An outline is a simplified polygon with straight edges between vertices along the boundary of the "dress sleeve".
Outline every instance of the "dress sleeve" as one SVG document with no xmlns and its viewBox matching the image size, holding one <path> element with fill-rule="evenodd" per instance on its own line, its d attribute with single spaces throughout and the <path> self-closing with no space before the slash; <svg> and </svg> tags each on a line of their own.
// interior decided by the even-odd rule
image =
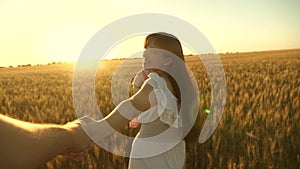
<svg viewBox="0 0 300 169">
<path fill-rule="evenodd" d="M 146 111 L 141 113 L 138 118 L 138 121 L 144 123 L 150 122 L 158 118 L 159 118 L 161 122 L 168 124 L 169 126 L 177 128 L 182 127 L 182 119 L 178 113 L 178 106 L 177 99 L 171 92 L 168 88 L 165 80 L 157 74 L 155 73 L 151 73 L 150 72 L 149 77 L 145 82 L 153 87 L 153 91 L 150 96 L 151 107 L 150 109 Z"/>
</svg>

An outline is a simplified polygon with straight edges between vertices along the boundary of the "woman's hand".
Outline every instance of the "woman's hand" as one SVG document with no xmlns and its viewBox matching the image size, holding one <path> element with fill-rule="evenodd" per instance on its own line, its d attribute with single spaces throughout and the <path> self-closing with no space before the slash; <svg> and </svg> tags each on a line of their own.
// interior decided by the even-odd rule
<svg viewBox="0 0 300 169">
<path fill-rule="evenodd" d="M 146 79 L 148 79 L 148 74 L 151 72 L 148 70 L 142 70 L 138 72 L 134 78 L 133 81 L 132 86 L 133 84 L 134 93 L 136 93 L 140 88 L 143 84 Z"/>
<path fill-rule="evenodd" d="M 137 128 L 140 123 L 138 122 L 138 118 L 136 117 L 130 121 L 129 126 L 131 128 Z"/>
</svg>

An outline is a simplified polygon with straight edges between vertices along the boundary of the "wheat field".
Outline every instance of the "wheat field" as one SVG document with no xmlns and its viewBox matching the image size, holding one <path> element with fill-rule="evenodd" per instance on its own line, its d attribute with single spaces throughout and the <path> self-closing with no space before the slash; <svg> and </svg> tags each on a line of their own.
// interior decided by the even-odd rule
<svg viewBox="0 0 300 169">
<path fill-rule="evenodd" d="M 227 86 L 227 97 L 224 112 L 219 125 L 211 138 L 203 144 L 192 145 L 187 148 L 187 155 L 185 168 L 189 169 L 210 168 L 227 168 L 231 169 L 240 168 L 288 168 L 292 169 L 300 167 L 300 116 L 300 49 L 290 50 L 219 54 L 225 71 Z M 72 80 L 74 64 L 52 64 L 48 65 L 20 67 L 14 68 L 0 68 L 0 112 L 15 118 L 36 123 L 52 123 L 63 124 L 77 118 L 73 105 L 72 90 Z M 127 169 L 128 158 L 114 155 L 96 146 L 92 146 L 83 162 L 78 163 L 66 158 L 58 156 L 39 168 L 42 169 L 65 169 L 69 168 L 76 169 Z M 119 67 L 124 62 L 121 60 L 103 61 L 99 68 L 96 78 L 96 87 L 95 92 L 99 108 L 103 114 L 108 114 L 115 106 L 112 99 L 111 86 L 112 79 Z M 208 76 L 203 65 L 196 56 L 187 56 L 186 61 L 197 80 L 200 94 L 200 104 L 199 115 L 201 119 L 200 126 L 202 126 L 207 115 L 204 110 L 210 107 L 211 88 Z M 138 67 L 139 61 L 133 60 L 131 64 L 123 64 L 123 69 Z M 137 133 L 137 129 L 124 128 L 124 133 L 132 136 Z M 120 71 L 124 78 L 119 79 L 117 85 L 123 86 L 126 79 L 126 71 Z"/>
</svg>

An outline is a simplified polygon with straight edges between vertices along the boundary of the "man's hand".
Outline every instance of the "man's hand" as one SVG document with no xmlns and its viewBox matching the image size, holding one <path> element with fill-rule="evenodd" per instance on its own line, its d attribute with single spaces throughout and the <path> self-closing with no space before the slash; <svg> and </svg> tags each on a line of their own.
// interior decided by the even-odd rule
<svg viewBox="0 0 300 169">
<path fill-rule="evenodd" d="M 72 135 L 70 139 L 71 144 L 69 148 L 61 155 L 63 155 L 76 161 L 79 162 L 83 160 L 87 153 L 87 150 L 91 144 L 92 143 L 90 139 L 81 126 L 79 121 L 77 120 L 73 121 L 66 124 L 63 126 L 72 132 Z"/>
</svg>

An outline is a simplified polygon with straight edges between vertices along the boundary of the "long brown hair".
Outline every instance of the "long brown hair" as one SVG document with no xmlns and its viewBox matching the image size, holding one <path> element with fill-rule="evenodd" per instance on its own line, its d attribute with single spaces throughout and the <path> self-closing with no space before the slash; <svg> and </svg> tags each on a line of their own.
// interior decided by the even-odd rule
<svg viewBox="0 0 300 169">
<path fill-rule="evenodd" d="M 176 69 L 176 75 L 180 74 L 184 81 L 183 91 L 181 91 L 179 86 L 175 79 L 167 72 L 165 72 L 168 76 L 175 91 L 175 96 L 177 97 L 179 106 L 179 110 L 183 111 L 183 127 L 184 133 L 188 133 L 184 138 L 185 141 L 189 143 L 193 143 L 197 141 L 201 130 L 194 125 L 199 122 L 198 108 L 195 108 L 198 106 L 194 106 L 197 101 L 197 95 L 194 86 L 186 69 L 187 68 L 182 66 Z M 165 50 L 174 54 L 178 57 L 184 62 L 185 61 L 181 44 L 179 40 L 173 35 L 167 33 L 161 32 L 157 32 L 159 33 L 154 33 L 147 36 L 144 44 L 144 48 L 147 48 L 149 44 L 154 44 L 155 49 L 156 48 Z M 191 125 L 193 119 L 196 122 L 190 130 L 187 126 Z M 197 111 L 197 116 L 191 115 L 193 111 Z M 184 105 L 182 102 L 184 99 Z"/>
</svg>

